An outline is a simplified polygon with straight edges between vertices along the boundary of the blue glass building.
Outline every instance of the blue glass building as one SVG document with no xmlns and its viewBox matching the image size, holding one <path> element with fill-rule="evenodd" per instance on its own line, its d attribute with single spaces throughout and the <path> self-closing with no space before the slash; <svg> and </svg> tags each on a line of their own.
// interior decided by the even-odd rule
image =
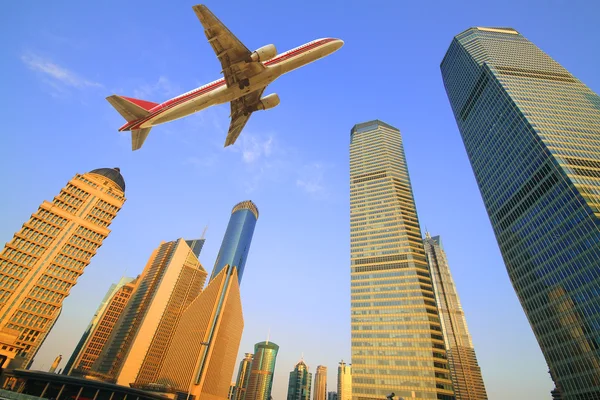
<svg viewBox="0 0 600 400">
<path fill-rule="evenodd" d="M 600 97 L 513 28 L 478 28 L 467 29 L 455 37 L 441 64 L 444 85 L 511 280 L 549 366 L 551 374 L 564 399 L 600 399 Z"/>
<path fill-rule="evenodd" d="M 239 203 L 233 208 L 231 217 L 224 236 L 211 276 L 211 280 L 218 275 L 219 272 L 228 265 L 237 267 L 239 283 L 241 282 L 245 264 L 247 258 L 255 227 L 259 214 L 257 207 L 253 202 L 248 200 Z"/>
</svg>

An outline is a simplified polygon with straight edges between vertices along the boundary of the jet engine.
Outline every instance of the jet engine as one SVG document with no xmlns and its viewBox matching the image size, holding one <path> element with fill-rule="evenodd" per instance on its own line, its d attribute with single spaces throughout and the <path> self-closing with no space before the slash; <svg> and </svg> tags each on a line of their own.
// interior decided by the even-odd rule
<svg viewBox="0 0 600 400">
<path fill-rule="evenodd" d="M 273 58 L 277 54 L 277 50 L 273 44 L 269 44 L 258 49 L 252 53 L 250 57 L 251 61 L 257 62 L 258 61 L 262 62 L 267 61 Z"/>
<path fill-rule="evenodd" d="M 265 110 L 270 109 L 275 107 L 280 104 L 280 99 L 278 95 L 274 93 L 261 98 L 260 101 L 256 104 L 255 109 L 258 110 Z"/>
</svg>

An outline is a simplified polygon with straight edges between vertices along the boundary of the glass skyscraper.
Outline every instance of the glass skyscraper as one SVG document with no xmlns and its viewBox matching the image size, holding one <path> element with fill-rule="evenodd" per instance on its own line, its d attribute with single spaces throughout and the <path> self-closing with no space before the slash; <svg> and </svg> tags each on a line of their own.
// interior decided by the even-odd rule
<svg viewBox="0 0 600 400">
<path fill-rule="evenodd" d="M 312 373 L 308 373 L 308 367 L 302 359 L 296 365 L 294 369 L 290 374 L 288 387 L 287 400 L 310 400 L 312 377 Z"/>
<path fill-rule="evenodd" d="M 246 390 L 245 399 L 250 400 L 269 400 L 271 397 L 271 393 L 273 381 L 273 377 L 279 346 L 272 342 L 266 341 L 255 344 L 254 350 L 254 354 L 247 386 Z"/>
<path fill-rule="evenodd" d="M 384 399 L 391 391 L 400 397 L 422 399 L 454 399 L 441 325 L 425 254 L 400 133 L 398 129 L 376 120 L 355 125 L 351 131 L 350 156 L 351 314 L 352 340 L 352 398 L 356 400 Z"/>
<path fill-rule="evenodd" d="M 257 207 L 252 201 L 243 201 L 233 208 L 231 217 L 226 230 L 211 276 L 211 281 L 224 268 L 228 265 L 237 267 L 239 283 L 241 282 L 245 264 L 247 258 L 255 227 L 259 214 Z"/>
<path fill-rule="evenodd" d="M 470 334 L 468 330 L 464 313 L 462 309 L 457 290 L 450 271 L 448 261 L 439 236 L 431 237 L 427 231 L 424 246 L 430 268 L 435 294 L 439 309 L 444 337 L 446 342 L 447 354 L 456 400 L 486 400 L 487 396 L 480 368 L 477 361 Z"/>
<path fill-rule="evenodd" d="M 566 399 L 596 399 L 600 390 L 600 97 L 513 28 L 476 28 L 467 29 L 454 38 L 441 64 L 444 85 L 511 280 L 550 368 L 551 374 Z"/>
</svg>

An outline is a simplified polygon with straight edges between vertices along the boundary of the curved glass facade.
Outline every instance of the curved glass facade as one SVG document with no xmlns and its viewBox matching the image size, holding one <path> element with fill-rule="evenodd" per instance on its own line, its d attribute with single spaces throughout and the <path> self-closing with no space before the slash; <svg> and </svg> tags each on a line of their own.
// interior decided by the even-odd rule
<svg viewBox="0 0 600 400">
<path fill-rule="evenodd" d="M 280 347 L 273 342 L 260 342 L 255 345 L 254 352 L 254 356 L 248 381 L 245 398 L 250 400 L 269 400 L 271 396 L 271 392 L 277 354 Z"/>
<path fill-rule="evenodd" d="M 223 239 L 211 276 L 211 281 L 224 268 L 228 265 L 235 266 L 238 271 L 238 279 L 240 284 L 241 282 L 245 264 L 249 251 L 258 215 L 258 210 L 253 202 L 249 201 L 245 201 L 236 205 L 233 209 L 232 214 Z"/>
</svg>

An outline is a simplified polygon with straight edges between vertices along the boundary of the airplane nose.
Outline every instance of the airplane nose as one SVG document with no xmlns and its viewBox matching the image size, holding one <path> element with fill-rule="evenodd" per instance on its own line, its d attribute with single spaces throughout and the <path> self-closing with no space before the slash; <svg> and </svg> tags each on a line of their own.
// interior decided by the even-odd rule
<svg viewBox="0 0 600 400">
<path fill-rule="evenodd" d="M 340 39 L 335 39 L 333 42 L 334 51 L 336 51 L 344 45 L 344 41 Z"/>
</svg>

